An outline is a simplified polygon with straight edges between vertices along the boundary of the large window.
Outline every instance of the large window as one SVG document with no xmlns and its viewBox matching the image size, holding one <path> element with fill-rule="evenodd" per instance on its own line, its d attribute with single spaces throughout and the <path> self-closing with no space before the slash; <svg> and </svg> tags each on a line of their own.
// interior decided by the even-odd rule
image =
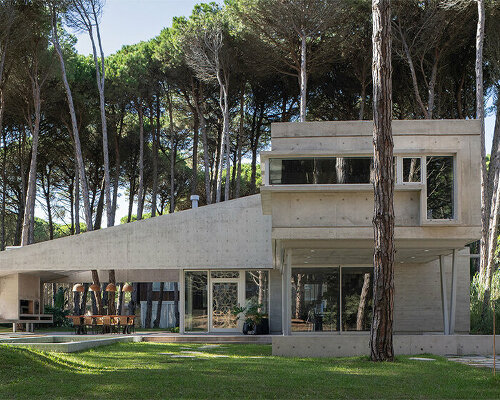
<svg viewBox="0 0 500 400">
<path fill-rule="evenodd" d="M 454 219 L 454 177 L 453 156 L 430 156 L 426 158 L 427 178 L 427 219 Z"/>
<path fill-rule="evenodd" d="M 208 294 L 207 290 L 208 276 L 208 271 L 185 271 L 185 332 L 202 331 L 208 331 Z"/>
<path fill-rule="evenodd" d="M 372 157 L 320 157 L 316 158 L 286 159 L 270 159 L 269 164 L 270 174 L 269 178 L 272 185 L 277 184 L 367 184 L 371 182 L 373 163 Z"/>
<path fill-rule="evenodd" d="M 268 271 L 247 271 L 245 274 L 245 296 L 247 305 L 253 305 L 251 304 L 259 305 L 259 311 L 265 314 L 268 314 L 269 292 L 268 286 L 269 278 Z"/>
<path fill-rule="evenodd" d="M 291 279 L 291 332 L 314 332 L 351 331 L 365 331 L 370 329 L 372 302 L 372 285 L 373 267 L 323 267 L 321 268 L 292 268 Z"/>
</svg>

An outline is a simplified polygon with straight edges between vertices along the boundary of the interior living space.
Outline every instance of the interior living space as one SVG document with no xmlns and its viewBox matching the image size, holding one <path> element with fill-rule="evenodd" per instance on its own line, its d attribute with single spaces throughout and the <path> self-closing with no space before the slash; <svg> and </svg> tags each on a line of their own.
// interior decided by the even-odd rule
<svg viewBox="0 0 500 400">
<path fill-rule="evenodd" d="M 30 293 L 0 289 L 0 320 L 12 320 L 19 316 L 9 314 L 10 310 L 18 310 L 27 298 L 40 303 L 40 284 L 54 282 L 82 283 L 92 281 L 90 270 L 95 269 L 103 276 L 115 268 L 117 282 L 178 282 L 179 296 L 180 334 L 240 333 L 244 319 L 235 316 L 235 307 L 256 304 L 267 318 L 270 334 L 307 341 L 309 336 L 368 337 L 371 319 L 373 271 L 373 150 L 371 121 L 335 121 L 331 122 L 279 123 L 271 125 L 271 149 L 260 154 L 263 183 L 259 194 L 7 251 L 0 254 L 0 287 L 10 286 L 14 280 L 35 279 Z M 395 227 L 394 333 L 402 335 L 460 335 L 469 333 L 469 285 L 470 257 L 467 245 L 480 238 L 480 124 L 474 120 L 393 120 L 395 185 L 394 190 Z"/>
</svg>

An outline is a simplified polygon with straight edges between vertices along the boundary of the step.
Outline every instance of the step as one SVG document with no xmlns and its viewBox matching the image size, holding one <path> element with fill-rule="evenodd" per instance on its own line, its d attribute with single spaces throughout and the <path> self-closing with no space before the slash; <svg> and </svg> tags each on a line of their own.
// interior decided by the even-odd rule
<svg viewBox="0 0 500 400">
<path fill-rule="evenodd" d="M 236 335 L 232 336 L 226 335 L 171 335 L 160 336 L 153 335 L 149 336 L 143 336 L 143 342 L 170 343 L 210 343 L 214 344 L 221 343 L 235 343 L 242 344 L 246 343 L 261 344 L 272 344 L 272 339 L 270 335 L 261 335 L 257 336 L 251 335 L 246 336 L 244 335 Z"/>
</svg>

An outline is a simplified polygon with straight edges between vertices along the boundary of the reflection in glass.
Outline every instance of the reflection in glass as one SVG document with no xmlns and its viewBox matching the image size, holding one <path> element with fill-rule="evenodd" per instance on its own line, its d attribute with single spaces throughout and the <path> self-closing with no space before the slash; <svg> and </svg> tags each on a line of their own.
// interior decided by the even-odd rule
<svg viewBox="0 0 500 400">
<path fill-rule="evenodd" d="M 269 174 L 270 184 L 366 184 L 372 181 L 373 160 L 372 157 L 320 157 L 316 158 L 286 159 L 270 159 L 269 164 Z"/>
<path fill-rule="evenodd" d="M 292 268 L 291 287 L 292 285 L 291 296 L 291 328 L 293 332 L 302 332 L 335 331 L 339 330 L 340 325 L 339 290 L 339 268 Z"/>
<path fill-rule="evenodd" d="M 417 182 L 421 182 L 421 158 L 403 158 L 403 182 L 408 183 Z"/>
<path fill-rule="evenodd" d="M 360 331 L 369 330 L 371 325 L 372 311 L 372 298 L 373 294 L 371 285 L 373 274 L 373 267 L 363 268 L 353 267 L 355 268 L 342 268 L 342 331 Z"/>
<path fill-rule="evenodd" d="M 245 282 L 246 300 L 247 306 L 249 303 L 253 304 L 262 305 L 259 311 L 260 312 L 268 315 L 268 301 L 269 297 L 268 288 L 268 284 L 269 280 L 268 275 L 268 271 L 247 271 L 245 275 Z"/>
<path fill-rule="evenodd" d="M 196 331 L 208 331 L 208 297 L 207 293 L 208 271 L 185 271 L 185 332 Z"/>
<path fill-rule="evenodd" d="M 453 160 L 453 156 L 431 156 L 427 158 L 426 166 L 427 170 L 427 219 L 454 219 L 454 181 Z"/>
</svg>

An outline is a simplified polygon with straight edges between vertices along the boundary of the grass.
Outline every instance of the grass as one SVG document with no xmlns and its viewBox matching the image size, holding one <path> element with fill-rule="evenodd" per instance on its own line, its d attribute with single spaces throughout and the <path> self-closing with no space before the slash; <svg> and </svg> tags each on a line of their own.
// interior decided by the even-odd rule
<svg viewBox="0 0 500 400">
<path fill-rule="evenodd" d="M 500 379 L 491 377 L 491 371 L 453 363 L 437 356 L 434 362 L 413 361 L 405 357 L 398 357 L 395 363 L 372 363 L 365 357 L 324 359 L 272 357 L 270 345 L 224 345 L 217 347 L 200 349 L 200 344 L 123 343 L 72 354 L 46 353 L 0 345 L 0 398 L 144 398 L 148 399 L 159 398 L 276 398 L 280 399 L 313 398 L 386 398 L 425 399 L 457 398 L 470 399 L 500 399 Z M 160 353 L 186 354 L 181 351 L 195 351 L 196 358 L 174 358 Z"/>
</svg>

